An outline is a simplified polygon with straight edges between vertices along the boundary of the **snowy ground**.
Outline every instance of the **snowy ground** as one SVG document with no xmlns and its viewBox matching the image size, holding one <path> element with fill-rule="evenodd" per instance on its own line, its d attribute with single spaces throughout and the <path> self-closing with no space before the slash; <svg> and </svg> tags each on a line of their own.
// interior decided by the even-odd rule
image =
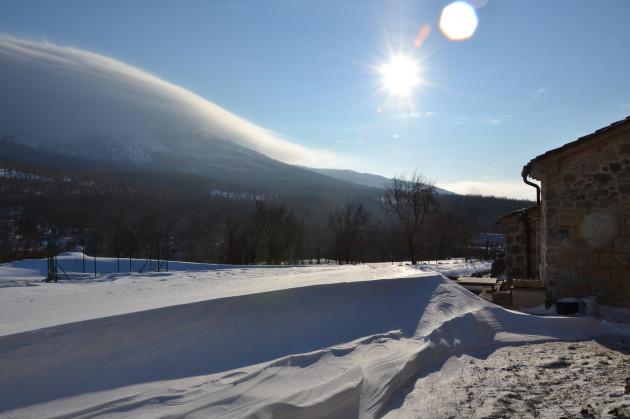
<svg viewBox="0 0 630 419">
<path fill-rule="evenodd" d="M 410 388 L 404 388 L 393 402 L 385 418 L 529 418 L 533 417 L 554 418 L 585 418 L 630 417 L 630 395 L 626 391 L 626 381 L 630 374 L 630 338 L 626 335 L 610 335 L 582 341 L 557 341 L 510 346 L 467 352 L 450 357 L 437 369 L 431 369 L 422 373 Z"/>
<path fill-rule="evenodd" d="M 415 266 L 392 264 L 346 266 L 246 267 L 169 263 L 169 272 L 88 274 L 51 284 L 39 282 L 45 276 L 46 260 L 0 264 L 0 417 L 160 417 L 165 416 L 212 417 L 384 417 L 393 418 L 438 417 L 574 417 L 630 415 L 630 395 L 624 387 L 629 371 L 630 324 L 609 318 L 536 316 L 505 310 L 472 295 L 439 273 L 465 275 L 488 268 L 487 262 L 470 265 L 455 262 Z M 102 259 L 96 265 L 103 271 L 115 261 Z M 63 257 L 78 260 L 75 253 Z"/>
</svg>

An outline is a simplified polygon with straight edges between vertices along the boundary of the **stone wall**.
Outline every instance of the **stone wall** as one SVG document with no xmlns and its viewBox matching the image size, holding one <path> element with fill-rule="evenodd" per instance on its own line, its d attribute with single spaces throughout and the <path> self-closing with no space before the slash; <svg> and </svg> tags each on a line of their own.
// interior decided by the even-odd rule
<svg viewBox="0 0 630 419">
<path fill-rule="evenodd" d="M 540 232 L 540 207 L 536 207 L 500 218 L 500 222 L 505 225 L 505 230 L 506 240 L 505 244 L 506 256 L 506 277 L 508 280 L 515 279 L 538 278 L 540 247 L 540 240 L 538 240 Z M 529 235 L 529 247 L 527 239 Z M 529 249 L 529 258 L 527 253 Z"/>
<path fill-rule="evenodd" d="M 542 261 L 541 278 L 551 296 L 558 298 L 597 295 L 601 304 L 630 307 L 630 130 L 626 129 L 610 134 L 598 141 L 589 141 L 585 147 L 576 147 L 538 161 L 533 161 L 535 170 L 538 174 L 535 178 L 541 181 L 542 193 L 541 243 Z"/>
</svg>

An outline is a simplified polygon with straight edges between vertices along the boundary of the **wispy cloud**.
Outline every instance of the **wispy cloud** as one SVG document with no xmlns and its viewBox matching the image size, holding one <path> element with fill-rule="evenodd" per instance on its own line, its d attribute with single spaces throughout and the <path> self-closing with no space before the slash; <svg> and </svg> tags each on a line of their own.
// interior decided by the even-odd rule
<svg viewBox="0 0 630 419">
<path fill-rule="evenodd" d="M 536 99 L 542 96 L 548 90 L 545 88 L 540 88 L 536 90 L 536 91 L 532 96 L 532 98 Z"/>
<path fill-rule="evenodd" d="M 489 117 L 476 116 L 472 117 L 468 116 L 460 116 L 456 118 L 454 125 L 466 125 L 468 126 L 473 125 L 477 125 L 494 124 L 492 125 L 501 124 L 513 116 L 509 114 L 504 114 L 504 115 Z"/>
<path fill-rule="evenodd" d="M 498 116 L 500 117 L 491 118 L 487 121 L 491 124 L 499 124 L 503 122 L 507 119 L 512 117 L 512 115 L 506 114 L 507 115 Z"/>
<path fill-rule="evenodd" d="M 428 111 L 430 112 L 412 112 L 398 115 L 399 118 L 417 118 L 426 117 L 434 115 L 434 112 Z"/>
<path fill-rule="evenodd" d="M 40 138 L 55 132 L 55 136 L 107 135 L 134 138 L 140 136 L 156 142 L 161 136 L 196 135 L 226 139 L 286 163 L 326 167 L 344 159 L 332 151 L 312 149 L 282 139 L 280 135 L 237 116 L 189 91 L 115 59 L 75 48 L 59 46 L 46 42 L 35 42 L 0 36 L 0 112 L 0 126 L 3 134 Z"/>
<path fill-rule="evenodd" d="M 461 194 L 467 194 L 504 197 L 533 200 L 536 200 L 535 189 L 521 182 L 512 182 L 488 179 L 480 181 L 464 181 L 449 183 L 440 183 L 438 186 L 447 190 Z"/>
</svg>

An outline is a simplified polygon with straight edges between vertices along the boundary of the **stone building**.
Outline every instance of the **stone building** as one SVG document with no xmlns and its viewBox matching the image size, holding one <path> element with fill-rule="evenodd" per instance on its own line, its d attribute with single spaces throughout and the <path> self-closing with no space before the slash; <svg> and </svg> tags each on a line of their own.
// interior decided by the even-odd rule
<svg viewBox="0 0 630 419">
<path fill-rule="evenodd" d="M 540 265 L 540 221 L 541 207 L 537 203 L 536 205 L 503 216 L 499 220 L 505 227 L 506 276 L 509 280 L 516 278 L 518 279 L 539 278 Z"/>
<path fill-rule="evenodd" d="M 511 278 L 539 278 L 550 300 L 568 297 L 596 296 L 602 305 L 630 307 L 630 116 L 570 143 L 536 157 L 525 166 L 522 173 L 524 181 L 538 188 L 538 186 L 528 181 L 528 176 L 540 182 L 537 205 L 505 216 L 498 220 L 506 226 L 506 277 Z"/>
</svg>

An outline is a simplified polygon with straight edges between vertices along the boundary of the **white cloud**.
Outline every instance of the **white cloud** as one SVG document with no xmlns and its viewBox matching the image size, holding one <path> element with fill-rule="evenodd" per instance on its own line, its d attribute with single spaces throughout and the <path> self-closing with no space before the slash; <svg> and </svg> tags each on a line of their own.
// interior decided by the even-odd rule
<svg viewBox="0 0 630 419">
<path fill-rule="evenodd" d="M 45 42 L 35 42 L 0 36 L 0 111 L 0 126 L 4 134 L 43 137 L 53 132 L 60 136 L 101 135 L 143 137 L 156 141 L 161 136 L 204 135 L 227 139 L 286 163 L 320 167 L 328 167 L 342 161 L 342 157 L 331 151 L 308 148 L 285 140 L 276 133 L 254 124 L 229 112 L 189 91 L 115 59 L 75 48 L 59 46 Z"/>
<path fill-rule="evenodd" d="M 504 181 L 484 180 L 482 181 L 464 181 L 449 183 L 440 183 L 438 186 L 444 189 L 460 194 L 467 194 L 525 199 L 535 201 L 536 199 L 536 189 L 527 185 L 523 182 L 512 182 Z"/>
</svg>

